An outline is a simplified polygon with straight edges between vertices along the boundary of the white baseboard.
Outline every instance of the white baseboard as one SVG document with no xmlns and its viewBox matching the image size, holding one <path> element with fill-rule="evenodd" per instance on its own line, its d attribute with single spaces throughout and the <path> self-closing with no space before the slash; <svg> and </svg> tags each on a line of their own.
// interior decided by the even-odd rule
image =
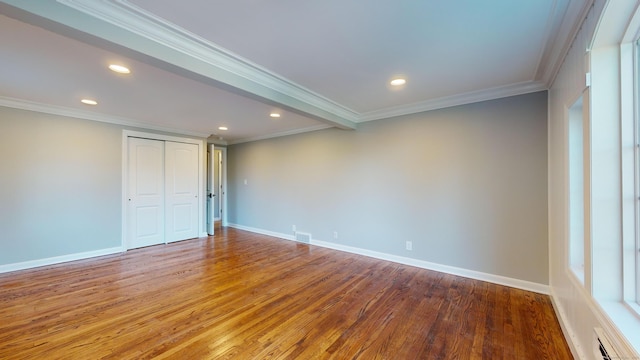
<svg viewBox="0 0 640 360">
<path fill-rule="evenodd" d="M 4 273 L 21 270 L 50 265 L 79 260 L 108 255 L 124 252 L 126 248 L 120 247 L 110 248 L 92 251 L 72 254 L 54 257 L 34 260 L 17 263 L 2 265 L 0 265 L 0 273 Z"/>
<path fill-rule="evenodd" d="M 553 289 L 550 285 L 550 296 L 553 308 L 565 338 L 566 339 L 572 354 L 575 359 L 581 359 L 586 360 L 584 353 L 579 346 L 579 342 L 576 334 L 573 330 L 562 307 L 557 303 L 555 291 Z"/>
<path fill-rule="evenodd" d="M 227 226 L 241 230 L 247 231 L 260 234 L 279 238 L 287 240 L 295 241 L 295 236 L 292 234 L 287 234 L 275 232 L 270 231 L 241 225 L 232 223 L 228 223 Z"/>
<path fill-rule="evenodd" d="M 385 253 L 318 240 L 312 239 L 310 244 L 318 246 L 379 259 L 435 271 L 488 282 L 543 294 L 549 295 L 549 286 L 542 284 L 491 274 L 466 269 L 445 265 Z M 294 235 L 280 233 L 229 223 L 228 226 L 238 229 L 293 241 L 294 241 Z"/>
</svg>

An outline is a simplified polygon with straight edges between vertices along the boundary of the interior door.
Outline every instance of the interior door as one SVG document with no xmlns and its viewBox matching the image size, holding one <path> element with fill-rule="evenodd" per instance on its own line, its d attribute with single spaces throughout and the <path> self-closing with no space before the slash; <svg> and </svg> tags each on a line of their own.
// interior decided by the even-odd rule
<svg viewBox="0 0 640 360">
<path fill-rule="evenodd" d="M 164 142 L 155 140 L 144 139 L 129 137 L 128 142 L 128 182 L 127 186 L 128 196 L 127 237 L 129 241 L 128 248 L 136 248 L 164 243 L 164 222 L 165 218 L 164 203 L 164 194 L 165 190 L 164 181 Z"/>
<path fill-rule="evenodd" d="M 215 146 L 209 143 L 207 153 L 208 156 L 207 161 L 207 197 L 206 201 L 207 211 L 207 232 L 210 236 L 215 234 L 215 220 L 216 214 L 215 210 L 216 198 L 215 190 L 216 184 L 215 180 L 216 178 L 216 173 L 215 171 L 217 162 L 216 159 L 216 155 Z"/>
<path fill-rule="evenodd" d="M 165 181 L 166 231 L 165 235 L 167 242 L 189 239 L 198 237 L 198 146 L 194 144 L 172 142 L 166 141 L 165 146 Z"/>
</svg>

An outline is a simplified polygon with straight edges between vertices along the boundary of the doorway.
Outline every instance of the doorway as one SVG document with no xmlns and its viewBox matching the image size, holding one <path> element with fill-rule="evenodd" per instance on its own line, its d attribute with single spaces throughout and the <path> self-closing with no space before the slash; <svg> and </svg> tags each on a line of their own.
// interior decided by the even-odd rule
<svg viewBox="0 0 640 360">
<path fill-rule="evenodd" d="M 215 235 L 216 226 L 226 226 L 226 148 L 218 148 L 213 144 L 209 144 L 207 148 L 207 229 L 208 235 Z"/>
</svg>

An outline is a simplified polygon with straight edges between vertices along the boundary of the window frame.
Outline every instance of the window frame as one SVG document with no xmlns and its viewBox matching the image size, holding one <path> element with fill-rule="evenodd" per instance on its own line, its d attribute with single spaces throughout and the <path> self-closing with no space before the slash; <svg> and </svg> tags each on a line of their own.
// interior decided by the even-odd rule
<svg viewBox="0 0 640 360">
<path fill-rule="evenodd" d="M 585 131 L 589 131 L 584 116 L 584 92 L 566 109 L 567 143 L 567 149 L 568 181 L 567 185 L 569 226 L 568 227 L 568 244 L 567 259 L 571 273 L 579 283 L 585 286 L 586 252 L 587 248 L 586 243 L 589 232 L 585 226 L 587 213 L 585 206 L 588 200 L 585 192 L 588 188 L 587 160 L 586 158 L 588 142 L 585 141 Z"/>
<path fill-rule="evenodd" d="M 621 253 L 622 297 L 621 301 L 632 314 L 640 320 L 640 155 L 640 23 L 636 23 L 634 27 L 628 27 L 624 38 L 619 45 L 620 65 L 619 81 L 620 85 L 619 103 L 620 109 L 620 150 L 621 174 L 622 236 Z"/>
<path fill-rule="evenodd" d="M 603 317 L 598 321 L 610 330 L 617 348 L 626 354 L 640 354 L 640 338 L 636 336 L 640 330 L 640 289 L 638 248 L 640 234 L 640 151 L 638 147 L 640 120 L 640 71 L 637 41 L 640 37 L 640 6 L 633 2 L 607 2 L 601 15 L 597 20 L 594 36 L 588 46 L 587 81 L 590 93 L 589 102 L 590 119 L 591 208 L 591 247 L 589 253 L 591 264 L 588 274 L 591 279 L 590 286 L 586 286 Z"/>
<path fill-rule="evenodd" d="M 634 172 L 635 194 L 635 274 L 634 272 L 635 280 L 635 301 L 632 307 L 636 314 L 640 315 L 640 132 L 640 42 L 640 37 L 637 36 L 633 43 L 634 48 L 633 51 L 633 96 L 634 132 L 633 130 L 635 147 L 634 156 L 634 160 L 635 170 Z"/>
<path fill-rule="evenodd" d="M 631 311 L 634 315 L 640 319 L 640 32 L 636 29 L 632 40 L 623 41 L 620 47 L 621 72 L 620 76 L 621 86 L 621 121 L 625 123 L 625 117 L 632 117 L 631 122 L 632 127 L 631 131 L 633 139 L 627 139 L 624 126 L 622 129 L 621 138 L 623 146 L 622 152 L 624 153 L 624 141 L 633 141 L 633 172 L 632 170 L 634 203 L 633 210 L 633 224 L 625 225 L 623 220 L 623 246 L 622 250 L 623 302 Z M 622 163 L 622 172 L 623 179 L 629 171 L 624 154 L 621 159 Z M 624 197 L 627 191 L 623 180 L 622 186 L 624 205 Z M 634 29 L 627 28 L 627 40 L 630 31 Z M 625 234 L 632 231 L 632 237 Z M 623 205 L 623 219 L 625 209 Z M 629 79 L 625 79 L 625 73 Z"/>
</svg>

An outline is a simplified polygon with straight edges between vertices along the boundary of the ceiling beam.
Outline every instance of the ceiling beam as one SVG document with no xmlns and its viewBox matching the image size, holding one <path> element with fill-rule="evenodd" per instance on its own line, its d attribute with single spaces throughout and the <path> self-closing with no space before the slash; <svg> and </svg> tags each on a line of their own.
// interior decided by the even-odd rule
<svg viewBox="0 0 640 360">
<path fill-rule="evenodd" d="M 227 51 L 204 39 L 200 38 L 125 2 L 85 1 L 70 0 L 44 1 L 0 0 L 0 13 L 77 39 L 99 39 L 102 46 L 129 50 L 127 55 L 135 54 L 152 65 L 198 79 L 212 85 L 268 104 L 277 105 L 343 129 L 356 129 L 359 114 L 312 91 L 296 84 L 260 66 Z"/>
</svg>

